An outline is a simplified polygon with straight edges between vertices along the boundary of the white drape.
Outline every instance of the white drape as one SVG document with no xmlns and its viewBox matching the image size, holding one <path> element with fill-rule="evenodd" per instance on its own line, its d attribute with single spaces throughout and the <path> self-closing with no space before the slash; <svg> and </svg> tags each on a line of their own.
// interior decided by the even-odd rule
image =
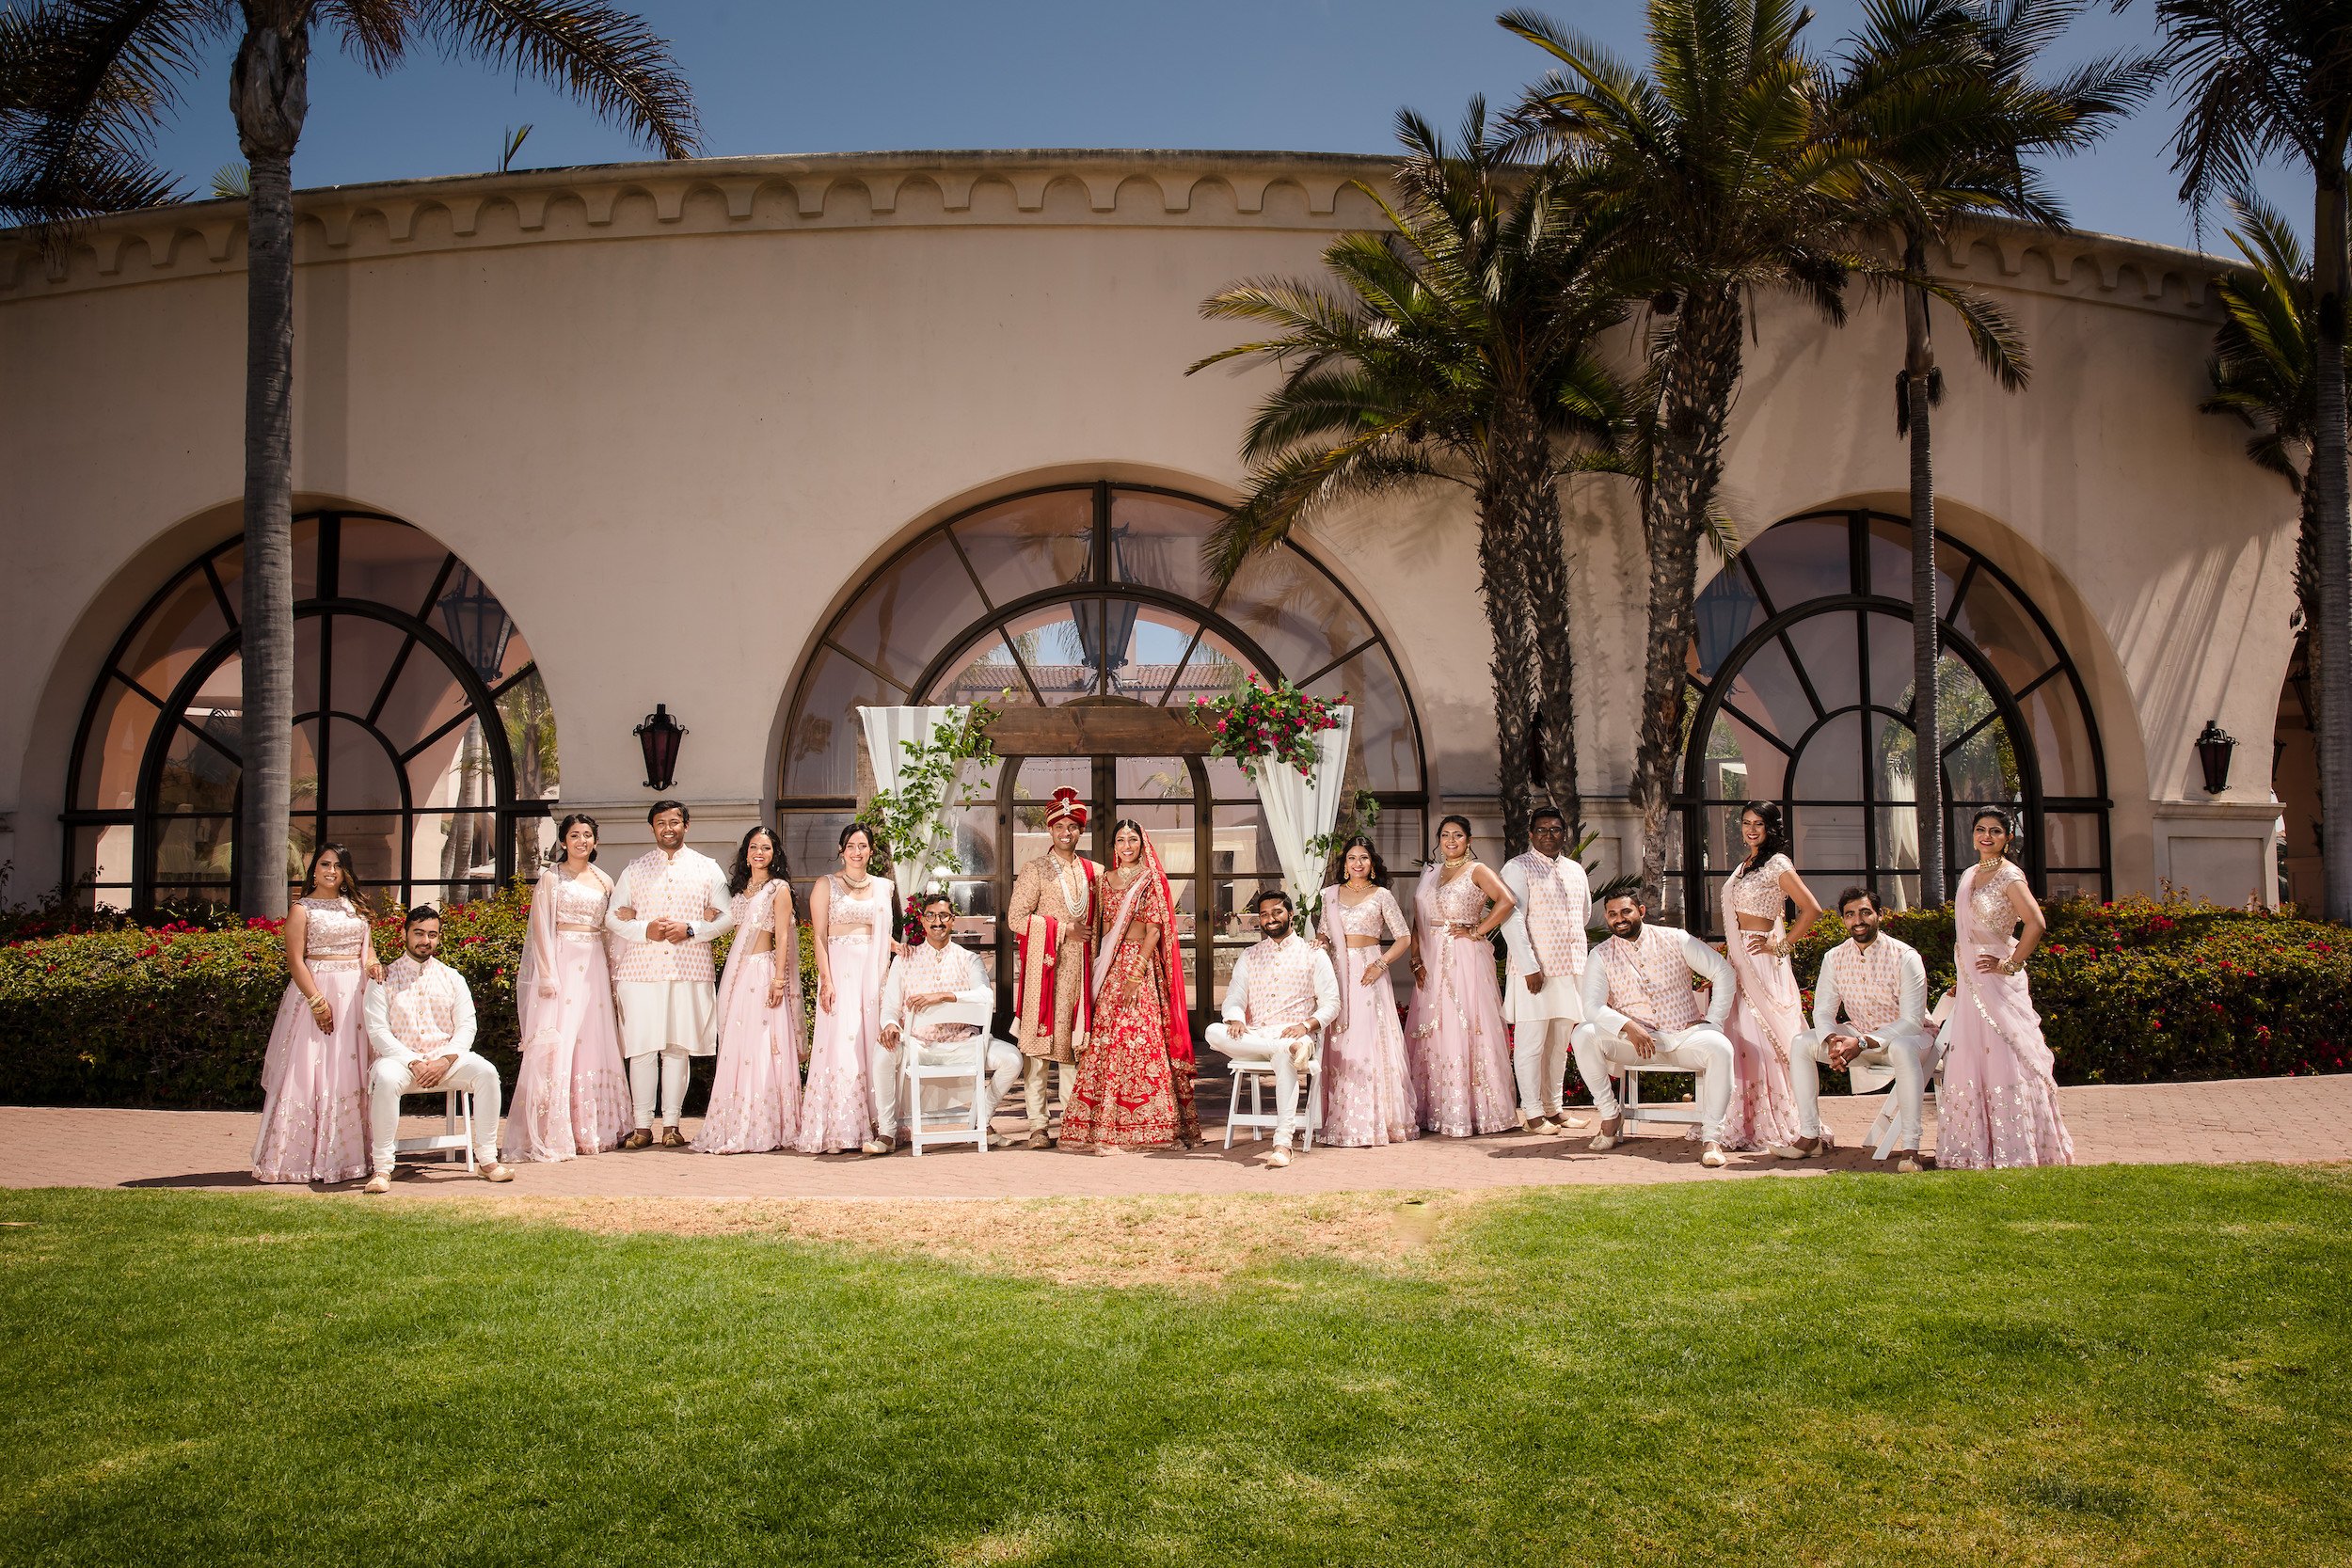
<svg viewBox="0 0 2352 1568">
<path fill-rule="evenodd" d="M 961 723 L 966 710 L 956 706 L 861 706 L 860 712 L 866 745 L 877 791 L 897 792 L 900 771 L 907 760 L 904 744 L 928 745 L 939 722 Z M 892 875 L 897 887 L 909 896 L 926 891 L 930 865 L 927 847 L 938 837 L 935 824 L 926 824 L 921 846 L 893 863 Z M 961 775 L 946 793 L 950 804 L 961 795 Z M 894 857 L 901 847 L 893 846 Z"/>
<path fill-rule="evenodd" d="M 1284 880 L 1297 908 L 1304 909 L 1322 893 L 1325 866 L 1311 859 L 1310 842 L 1333 832 L 1342 801 L 1353 708 L 1342 706 L 1332 710 L 1337 725 L 1318 736 L 1319 759 L 1311 777 L 1302 777 L 1297 769 L 1272 757 L 1252 759 L 1250 770 Z"/>
</svg>

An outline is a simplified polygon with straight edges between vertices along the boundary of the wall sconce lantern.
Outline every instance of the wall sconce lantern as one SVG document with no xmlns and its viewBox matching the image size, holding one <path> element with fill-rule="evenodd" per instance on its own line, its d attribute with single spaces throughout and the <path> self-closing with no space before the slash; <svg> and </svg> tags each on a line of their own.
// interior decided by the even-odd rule
<svg viewBox="0 0 2352 1568">
<path fill-rule="evenodd" d="M 640 743 L 646 770 L 645 787 L 658 792 L 669 790 L 675 782 L 675 767 L 682 738 L 689 733 L 666 709 L 666 705 L 657 703 L 656 711 L 633 731 Z"/>
<path fill-rule="evenodd" d="M 2209 720 L 2194 745 L 2202 772 L 2204 787 L 2209 794 L 2218 794 L 2227 789 L 2232 758 L 2238 742 L 2219 728 L 2217 721 Z"/>
</svg>

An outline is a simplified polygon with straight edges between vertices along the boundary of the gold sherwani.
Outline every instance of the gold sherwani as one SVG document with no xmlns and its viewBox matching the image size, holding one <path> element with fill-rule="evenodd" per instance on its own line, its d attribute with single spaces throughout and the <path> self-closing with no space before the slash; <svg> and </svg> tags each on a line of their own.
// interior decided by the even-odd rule
<svg viewBox="0 0 2352 1568">
<path fill-rule="evenodd" d="M 1067 866 L 1050 852 L 1023 866 L 1016 877 L 1006 916 L 1016 942 L 1034 930 L 1041 933 L 1043 919 L 1057 922 L 1051 1018 L 1046 1018 L 1039 1002 L 1043 987 L 1034 983 L 1041 973 L 1041 951 L 1029 954 L 1021 985 L 1017 1042 L 1025 1056 L 1073 1064 L 1076 1059 L 1076 1036 L 1081 999 L 1091 979 L 1086 965 L 1090 925 L 1089 892 L 1102 868 L 1076 857 Z"/>
</svg>

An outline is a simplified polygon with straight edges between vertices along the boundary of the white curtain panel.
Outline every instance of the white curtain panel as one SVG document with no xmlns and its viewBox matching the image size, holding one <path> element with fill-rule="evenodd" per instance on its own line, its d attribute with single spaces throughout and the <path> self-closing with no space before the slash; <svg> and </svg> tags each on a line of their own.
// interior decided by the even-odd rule
<svg viewBox="0 0 2352 1568">
<path fill-rule="evenodd" d="M 896 792 L 906 757 L 904 743 L 927 744 L 939 722 L 961 722 L 965 710 L 955 706 L 860 707 L 865 741 L 877 791 Z M 926 891 L 930 868 L 927 857 L 919 853 L 893 865 L 893 878 L 902 897 Z M 948 799 L 955 799 L 959 790 L 951 786 Z"/>
<path fill-rule="evenodd" d="M 1334 708 L 1336 726 L 1319 735 L 1319 759 L 1311 777 L 1302 777 L 1297 769 L 1272 757 L 1253 759 L 1253 780 L 1283 877 L 1297 908 L 1304 909 L 1321 894 L 1324 866 L 1310 854 L 1309 843 L 1334 831 L 1341 806 L 1352 723 L 1352 707 Z"/>
</svg>

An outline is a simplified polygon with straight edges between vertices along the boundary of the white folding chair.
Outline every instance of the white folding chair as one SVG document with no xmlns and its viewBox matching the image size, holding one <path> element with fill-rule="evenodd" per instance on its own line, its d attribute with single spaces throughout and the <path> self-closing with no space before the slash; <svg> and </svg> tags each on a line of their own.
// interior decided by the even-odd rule
<svg viewBox="0 0 2352 1568">
<path fill-rule="evenodd" d="M 395 1160 L 405 1156 L 433 1154 L 460 1156 L 469 1175 L 477 1172 L 473 1133 L 474 1097 L 469 1092 L 437 1086 L 404 1090 L 402 1095 L 440 1093 L 444 1096 L 443 1129 L 440 1133 L 396 1140 L 394 1146 Z"/>
<path fill-rule="evenodd" d="M 1232 1085 L 1224 1136 L 1224 1148 L 1231 1148 L 1236 1128 L 1251 1129 L 1253 1138 L 1279 1124 L 1279 1113 L 1264 1109 L 1264 1097 L 1279 1093 L 1273 1062 L 1228 1058 Z M 1298 1086 L 1306 1101 L 1299 1121 L 1303 1134 L 1301 1152 L 1311 1149 L 1321 1120 L 1321 1097 L 1317 1089 L 1324 1039 L 1318 1035 L 1313 1053 L 1298 1074 Z M 1251 1108 L 1245 1113 L 1240 1105 L 1246 1081 Z"/>
<path fill-rule="evenodd" d="M 1642 1076 L 1650 1073 L 1679 1074 L 1695 1078 L 1689 1068 L 1675 1068 L 1658 1064 L 1615 1064 L 1620 1085 L 1618 1092 L 1621 1115 L 1626 1124 L 1641 1121 L 1695 1126 L 1704 1123 L 1704 1117 L 1695 1104 L 1679 1101 L 1646 1102 L 1642 1100 Z"/>
<path fill-rule="evenodd" d="M 987 1099 L 990 1007 L 985 1001 L 964 1002 L 950 1000 L 919 1011 L 907 1021 L 906 1037 L 900 1048 L 901 1102 L 900 1119 L 914 1157 L 923 1154 L 927 1144 L 972 1143 L 983 1153 L 989 1148 L 988 1106 Z M 965 1024 L 978 1027 L 982 1033 L 973 1040 L 971 1064 L 922 1065 L 912 1033 L 917 1025 Z M 960 1082 L 968 1087 L 969 1108 L 926 1113 L 922 1090 L 930 1084 L 950 1090 Z"/>
<path fill-rule="evenodd" d="M 1944 1053 L 1948 1041 L 1948 1021 L 1955 1003 L 1955 994 L 1948 990 L 1923 1020 L 1932 1041 L 1923 1088 L 1923 1121 L 1926 1099 L 1935 1096 Z M 1887 1102 L 1875 1118 L 1863 1142 L 1872 1149 L 1872 1160 L 1884 1161 L 1892 1150 L 1898 1129 L 1898 1118 L 1891 1086 L 1887 1092 Z"/>
</svg>

